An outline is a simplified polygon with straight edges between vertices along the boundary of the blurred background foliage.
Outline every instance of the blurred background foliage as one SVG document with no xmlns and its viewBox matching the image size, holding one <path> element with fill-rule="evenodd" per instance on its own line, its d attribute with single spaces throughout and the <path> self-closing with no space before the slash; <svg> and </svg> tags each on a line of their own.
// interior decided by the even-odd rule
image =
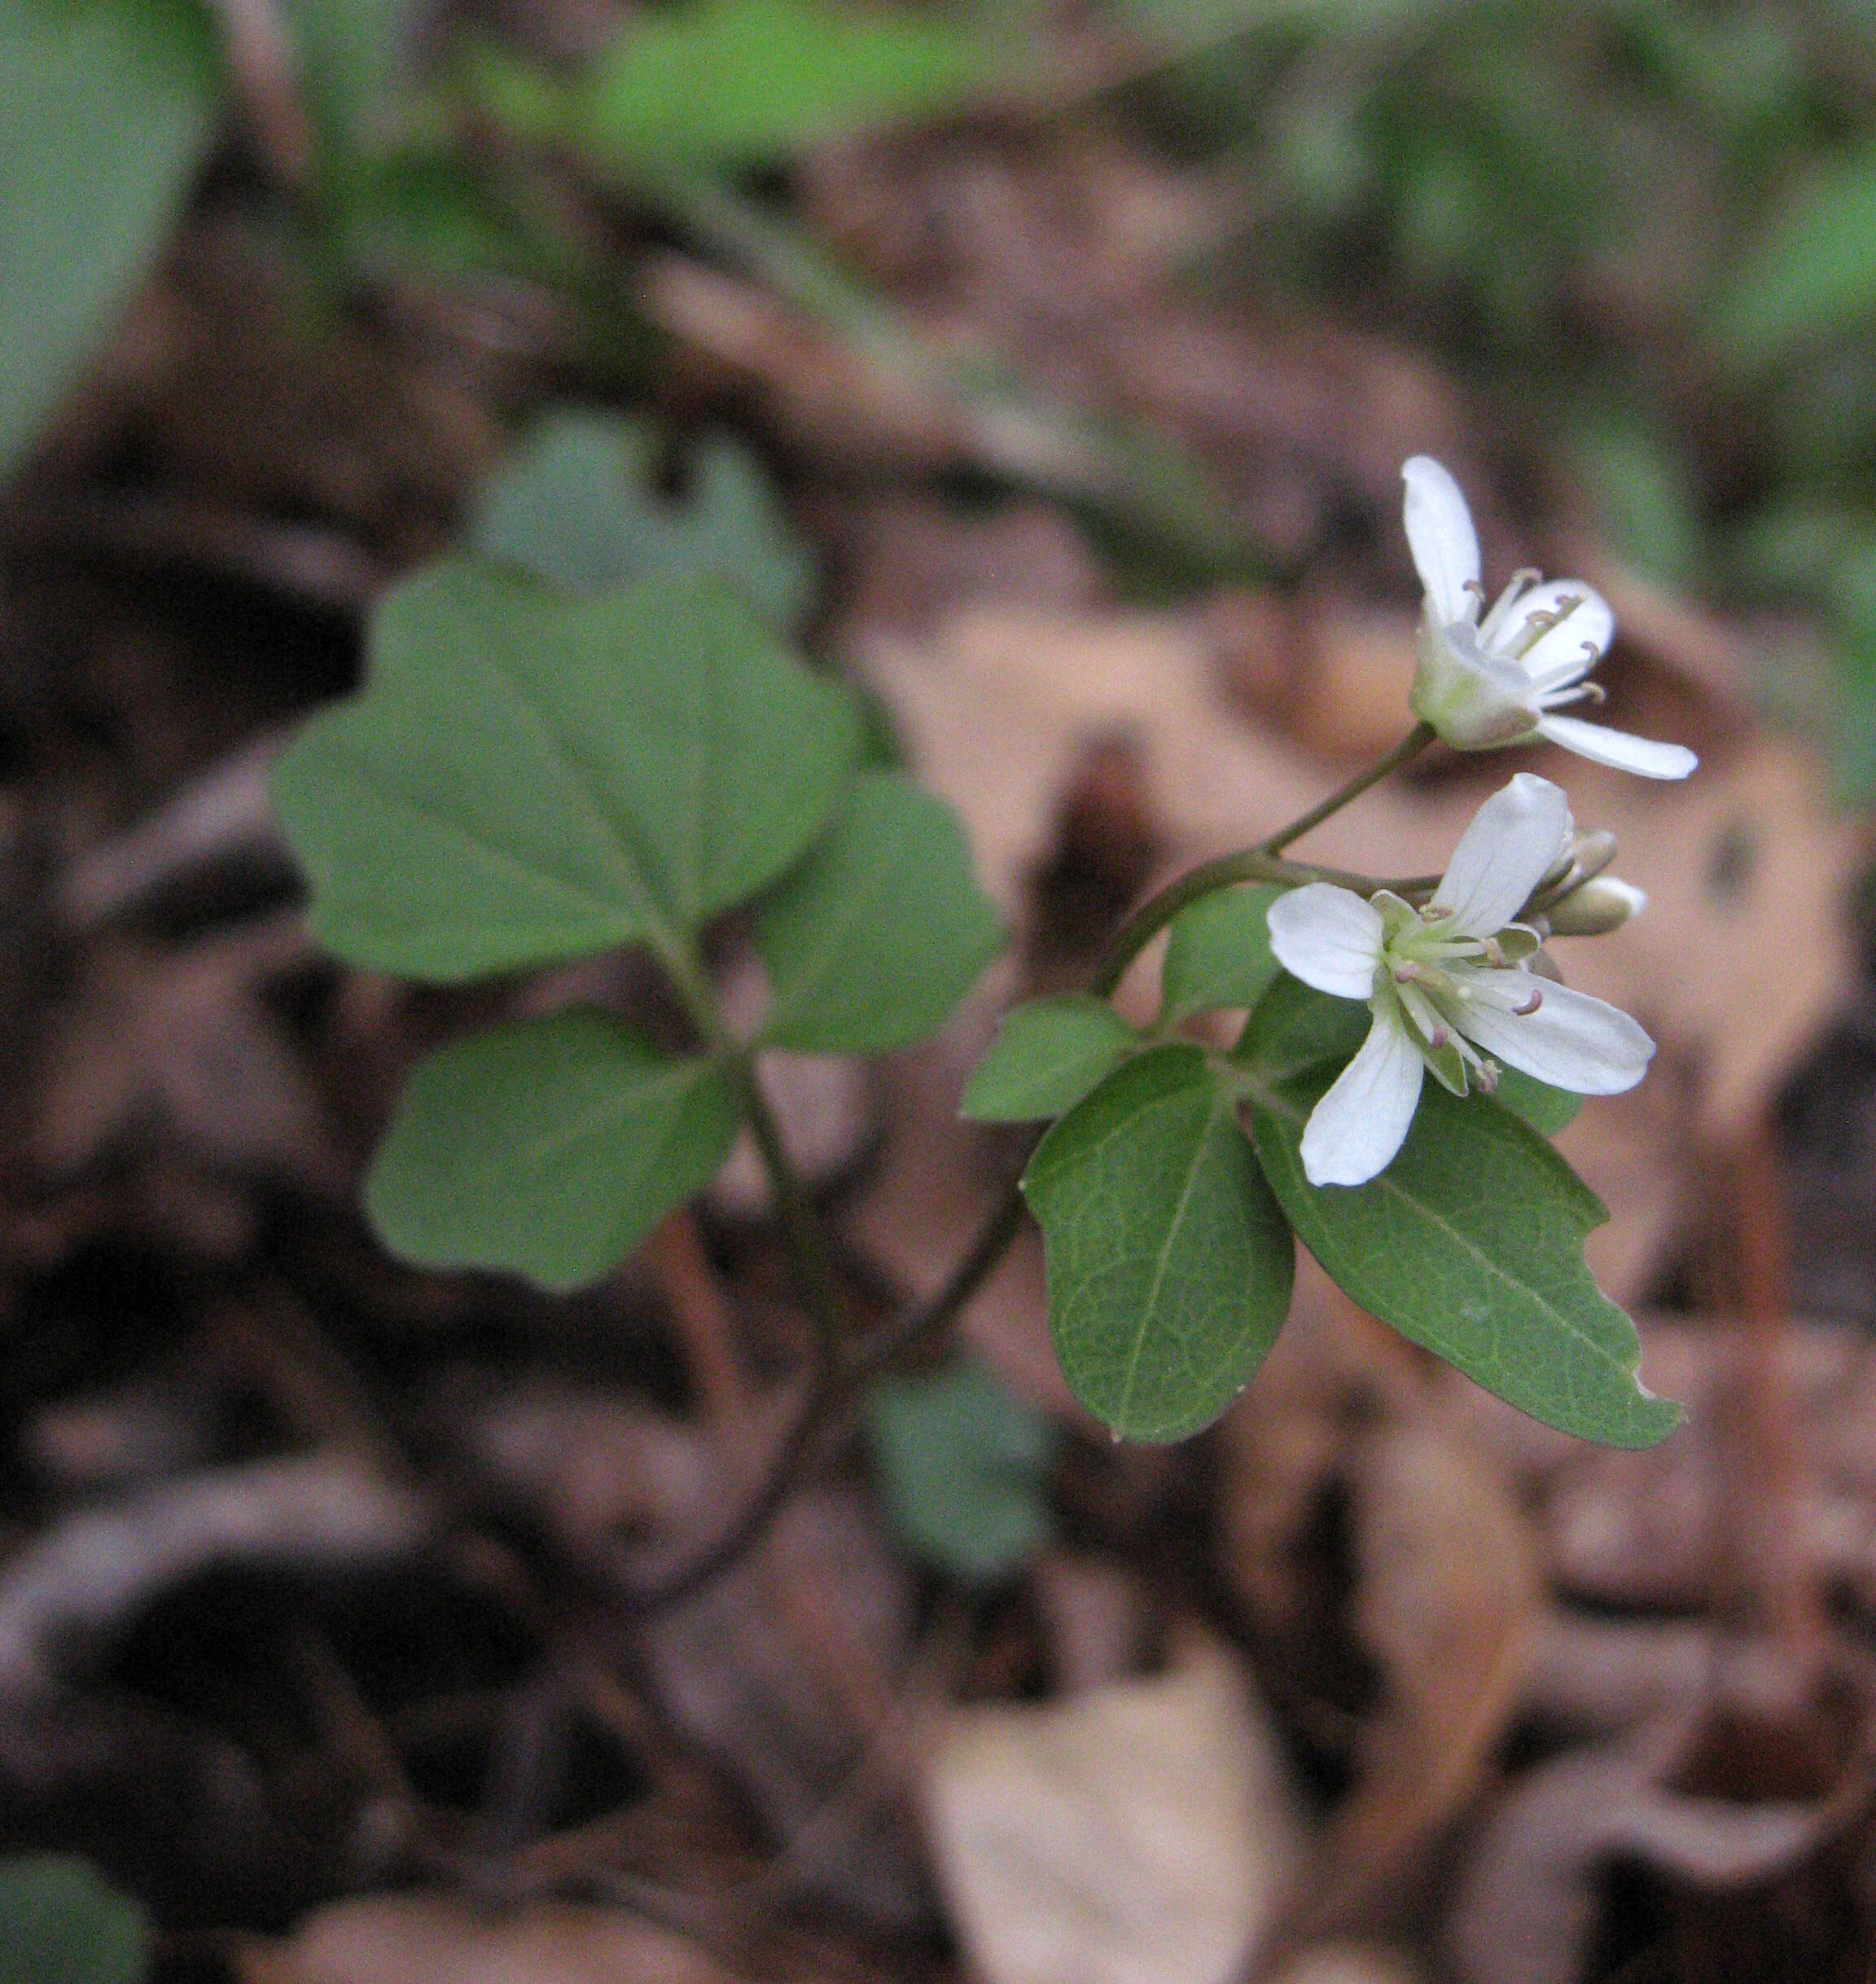
<svg viewBox="0 0 1876 1984">
<path fill-rule="evenodd" d="M 1431 350 L 1502 425 L 1510 454 L 1533 435 L 1592 497 L 1602 531 L 1632 565 L 1731 607 L 1815 615 L 1837 665 L 1837 762 L 1846 798 L 1876 795 L 1876 11 L 1861 0 L 1113 0 L 1092 27 L 1110 56 L 1088 81 L 1088 22 L 1028 0 L 863 12 L 825 0 L 704 0 L 620 16 L 616 39 L 581 59 L 528 45 L 526 7 L 438 10 L 406 0 L 286 0 L 298 81 L 282 87 L 260 8 L 182 0 L 11 0 L 0 23 L 0 463 L 17 462 L 160 247 L 219 138 L 243 128 L 274 172 L 281 217 L 314 292 L 333 302 L 389 279 L 543 282 L 586 310 L 600 370 L 643 365 L 651 350 L 588 236 L 563 224 L 537 169 L 545 152 L 683 231 L 707 233 L 862 343 L 892 345 L 893 318 L 790 220 L 787 168 L 807 146 L 852 130 L 953 115 L 1120 117 L 1151 148 L 1225 175 L 1238 217 L 1228 253 L 1208 240 L 1186 279 L 1295 323 L 1352 323 Z M 1203 572 L 1252 553 L 1215 527 L 1201 477 L 1148 435 L 1076 435 L 1099 464 L 1094 481 Z M 1051 480 L 1042 456 L 1011 469 Z"/>
</svg>

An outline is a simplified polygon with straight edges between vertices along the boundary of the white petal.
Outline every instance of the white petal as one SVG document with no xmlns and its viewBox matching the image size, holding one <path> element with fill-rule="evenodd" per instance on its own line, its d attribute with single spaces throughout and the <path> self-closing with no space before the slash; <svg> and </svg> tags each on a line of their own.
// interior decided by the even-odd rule
<svg viewBox="0 0 1876 1984">
<path fill-rule="evenodd" d="M 1580 679 L 1610 644 L 1614 633 L 1614 615 L 1606 601 L 1580 580 L 1554 580 L 1536 586 L 1518 600 L 1491 643 L 1495 650 L 1515 653 L 1521 645 L 1531 616 L 1555 612 L 1567 599 L 1576 599 L 1580 602 L 1564 620 L 1538 638 L 1520 659 L 1528 678 L 1539 688 L 1560 687 Z"/>
<path fill-rule="evenodd" d="M 1542 993 L 1541 1004 L 1536 1012 L 1522 1016 L 1470 1006 L 1464 1009 L 1462 1029 L 1484 1051 L 1533 1078 L 1580 1095 L 1604 1095 L 1624 1092 L 1641 1081 L 1655 1050 L 1653 1041 L 1638 1023 L 1620 1009 L 1580 992 L 1550 982 L 1532 981 Z"/>
<path fill-rule="evenodd" d="M 1481 807 L 1457 845 L 1431 905 L 1453 911 L 1455 929 L 1470 937 L 1490 937 L 1509 924 L 1560 855 L 1572 829 L 1567 799 L 1562 788 L 1533 774 L 1520 773 Z"/>
<path fill-rule="evenodd" d="M 1683 746 L 1648 740 L 1571 718 L 1545 716 L 1536 725 L 1538 734 L 1566 749 L 1599 763 L 1658 779 L 1679 779 L 1687 776 L 1698 766 L 1697 755 Z"/>
<path fill-rule="evenodd" d="M 1446 625 L 1467 618 L 1479 603 L 1467 586 L 1479 581 L 1481 568 L 1476 536 L 1465 498 L 1455 480 L 1441 464 L 1427 456 L 1418 455 L 1405 462 L 1402 472 L 1406 489 L 1404 511 L 1405 531 L 1423 589 L 1436 617 Z"/>
<path fill-rule="evenodd" d="M 1295 977 L 1317 990 L 1342 998 L 1367 999 L 1374 991 L 1374 973 L 1380 959 L 1385 926 L 1379 911 L 1353 892 L 1329 884 L 1311 883 L 1280 896 L 1266 913 L 1272 949 L 1279 963 Z"/>
<path fill-rule="evenodd" d="M 1392 1161 L 1408 1134 L 1426 1070 L 1421 1056 L 1390 1007 L 1383 1005 L 1361 1048 L 1317 1104 L 1306 1126 L 1300 1148 L 1306 1177 L 1313 1185 L 1359 1185 L 1374 1178 Z"/>
</svg>

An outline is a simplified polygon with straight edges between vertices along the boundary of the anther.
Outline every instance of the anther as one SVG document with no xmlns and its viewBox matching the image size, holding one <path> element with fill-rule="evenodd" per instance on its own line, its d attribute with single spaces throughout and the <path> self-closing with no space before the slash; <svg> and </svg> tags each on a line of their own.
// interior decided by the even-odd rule
<svg viewBox="0 0 1876 1984">
<path fill-rule="evenodd" d="M 1444 1049 L 1450 1042 L 1451 1036 L 1449 1029 L 1443 1025 L 1435 1027 L 1429 1039 L 1429 1047 L 1432 1051 L 1438 1052 Z"/>
<path fill-rule="evenodd" d="M 1510 1010 L 1518 1016 L 1528 1016 L 1536 1012 L 1542 1004 L 1541 988 L 1533 987 L 1528 1002 L 1522 1005 L 1514 1007 Z"/>
</svg>

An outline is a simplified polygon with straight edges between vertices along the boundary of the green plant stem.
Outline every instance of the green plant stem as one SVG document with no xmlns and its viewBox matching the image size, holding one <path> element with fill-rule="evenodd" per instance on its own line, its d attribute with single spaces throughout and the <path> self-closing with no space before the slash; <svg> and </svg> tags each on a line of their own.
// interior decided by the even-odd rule
<svg viewBox="0 0 1876 1984">
<path fill-rule="evenodd" d="M 1439 878 L 1415 877 L 1385 880 L 1315 864 L 1295 863 L 1282 858 L 1281 851 L 1422 752 L 1436 735 L 1431 725 L 1422 722 L 1373 766 L 1354 776 L 1310 810 L 1252 848 L 1215 858 L 1189 871 L 1137 907 L 1104 948 L 1094 969 L 1089 989 L 1099 998 L 1111 995 L 1128 968 L 1154 937 L 1190 904 L 1224 889 L 1246 882 L 1330 882 L 1367 895 L 1384 886 L 1405 896 L 1417 893 Z"/>
<path fill-rule="evenodd" d="M 1370 768 L 1350 779 L 1314 807 L 1259 845 L 1259 852 L 1275 855 L 1423 752 L 1434 740 L 1436 734 L 1432 725 L 1421 721 L 1390 751 Z"/>
<path fill-rule="evenodd" d="M 840 1370 L 849 1335 L 846 1310 L 824 1227 L 787 1152 L 780 1127 L 764 1095 L 751 1057 L 744 1052 L 738 1064 L 743 1105 L 773 1191 L 798 1291 L 814 1328 L 818 1372 L 829 1376 Z"/>
</svg>

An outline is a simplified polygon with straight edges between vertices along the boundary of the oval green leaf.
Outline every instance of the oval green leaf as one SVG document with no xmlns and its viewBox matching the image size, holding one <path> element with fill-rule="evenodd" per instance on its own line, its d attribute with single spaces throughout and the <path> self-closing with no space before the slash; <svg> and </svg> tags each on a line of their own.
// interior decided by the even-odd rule
<svg viewBox="0 0 1876 1984">
<path fill-rule="evenodd" d="M 654 489 L 652 436 L 646 425 L 593 411 L 566 410 L 546 417 L 507 468 L 480 496 L 472 533 L 477 551 L 573 591 L 590 592 L 650 577 L 690 578 L 715 575 L 744 594 L 769 624 L 787 630 L 797 624 L 812 599 L 813 575 L 808 556 L 792 534 L 759 464 L 745 450 L 721 435 L 706 439 L 690 457 L 685 499 L 672 503 Z"/>
<path fill-rule="evenodd" d="M 1291 1298 L 1295 1253 L 1288 1227 L 1236 1120 L 1234 1096 L 1198 1048 L 1178 1044 L 1150 1051 L 1121 1068 L 1048 1133 L 1025 1172 L 1022 1188 L 1044 1234 L 1051 1333 L 1064 1376 L 1080 1401 L 1119 1434 L 1157 1442 L 1182 1438 L 1216 1420 L 1255 1373 L 1275 1339 Z"/>
<path fill-rule="evenodd" d="M 866 1401 L 866 1425 L 894 1525 L 920 1557 L 972 1586 L 989 1587 L 1019 1572 L 1053 1538 L 1054 1525 L 1045 1485 L 1059 1442 L 1053 1424 L 1017 1398 L 994 1372 L 966 1362 L 939 1372 L 883 1381 Z"/>
<path fill-rule="evenodd" d="M 1010 1011 L 989 1052 L 974 1072 L 964 1092 L 960 1114 L 981 1121 L 1018 1122 L 1049 1120 L 1072 1108 L 1142 1047 L 1140 1037 L 1106 1002 L 1085 994 L 1033 1000 Z"/>
<path fill-rule="evenodd" d="M 1222 890 L 1201 898 L 1181 912 L 1172 924 L 1163 972 L 1162 1018 L 1168 1025 L 1208 1009 L 1256 1007 L 1281 970 L 1270 947 L 1266 918 L 1269 906 L 1284 891 L 1272 884 L 1252 884 Z"/>
<path fill-rule="evenodd" d="M 221 81 L 202 10 L 182 0 L 15 0 L 0 12 L 0 476 L 11 468 L 110 330 L 125 301 L 155 259 L 178 217 L 218 125 Z"/>
<path fill-rule="evenodd" d="M 597 162 L 623 170 L 669 160 L 699 165 L 745 167 L 785 159 L 820 141 L 888 120 L 929 114 L 968 101 L 995 80 L 995 67 L 975 43 L 936 17 L 914 11 L 822 4 L 822 0 L 695 0 L 684 7 L 640 15 L 598 64 L 576 98 L 576 140 Z"/>
<path fill-rule="evenodd" d="M 804 861 L 756 909 L 754 936 L 769 976 L 772 1000 L 761 1044 L 804 1051 L 865 1053 L 900 1047 L 936 1029 L 1002 945 L 1005 933 L 997 907 L 976 884 L 962 827 L 949 805 L 896 772 L 869 771 L 853 777 L 836 819 Z"/>
<path fill-rule="evenodd" d="M 375 1226 L 392 1253 L 427 1266 L 506 1269 L 559 1292 L 598 1280 L 630 1252 L 661 1218 L 706 1185 L 725 1159 L 741 1118 L 734 1073 L 721 1062 L 703 1058 L 672 1060 L 598 1014 L 573 1013 L 496 1029 L 439 1051 L 417 1071 L 366 1183 L 366 1202 Z"/>
<path fill-rule="evenodd" d="M 452 561 L 430 568 L 387 595 L 374 618 L 370 680 L 362 694 L 313 720 L 275 770 L 274 801 L 313 886 L 310 923 L 320 941 L 350 961 L 414 977 L 449 981 L 555 961 L 634 941 L 680 944 L 712 915 L 746 898 L 796 860 L 826 820 L 859 748 L 858 717 L 847 693 L 804 669 L 743 601 L 719 583 L 652 582 L 590 599 L 570 599 L 510 573 Z"/>
<path fill-rule="evenodd" d="M 1298 1237 L 1355 1302 L 1543 1424 L 1604 1445 L 1635 1448 L 1658 1444 L 1680 1422 L 1681 1407 L 1649 1393 L 1639 1383 L 1640 1345 L 1633 1322 L 1598 1289 L 1582 1257 L 1583 1237 L 1606 1218 L 1606 1210 L 1538 1133 L 1485 1097 L 1458 1098 L 1427 1081 L 1405 1143 L 1380 1176 L 1360 1187 L 1313 1187 L 1304 1179 L 1299 1146 L 1308 1115 L 1339 1070 L 1332 1064 L 1275 1082 L 1251 1065 L 1247 1075 L 1258 1157 Z"/>
</svg>

